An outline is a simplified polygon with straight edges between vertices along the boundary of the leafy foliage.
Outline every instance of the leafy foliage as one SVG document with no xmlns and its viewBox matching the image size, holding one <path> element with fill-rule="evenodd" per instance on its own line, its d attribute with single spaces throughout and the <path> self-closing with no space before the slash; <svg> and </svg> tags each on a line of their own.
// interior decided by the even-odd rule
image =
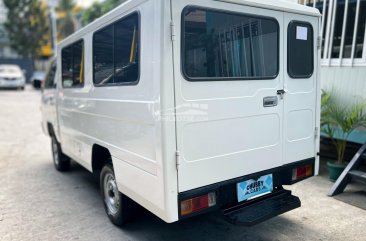
<svg viewBox="0 0 366 241">
<path fill-rule="evenodd" d="M 105 0 L 105 1 L 101 3 L 97 2 L 92 5 L 91 7 L 84 11 L 82 18 L 82 22 L 85 26 L 86 25 L 91 22 L 105 14 L 116 7 L 122 3 L 126 1 L 127 0 Z"/>
<path fill-rule="evenodd" d="M 65 14 L 65 17 L 61 18 L 57 21 L 57 25 L 58 31 L 60 35 L 59 38 L 63 39 L 75 32 L 76 28 L 76 23 L 75 25 L 76 20 L 74 17 L 73 12 L 72 12 L 75 6 L 75 4 L 73 0 L 60 0 L 57 9 L 57 11 Z"/>
<path fill-rule="evenodd" d="M 322 106 L 322 111 L 321 126 L 322 130 L 331 140 L 337 151 L 337 164 L 341 164 L 344 163 L 344 156 L 347 145 L 347 140 L 350 135 L 355 129 L 366 126 L 366 115 L 364 114 L 364 110 L 366 106 L 366 102 L 360 102 L 356 103 L 351 106 L 346 106 L 340 101 L 335 99 L 334 93 L 330 93 L 323 91 L 321 102 Z"/>
<path fill-rule="evenodd" d="M 8 11 L 7 21 L 5 22 L 5 26 L 10 42 L 11 48 L 15 50 L 20 56 L 27 57 L 34 59 L 40 57 L 41 53 L 41 47 L 47 43 L 50 29 L 49 26 L 49 21 L 46 10 L 38 0 L 3 0 L 4 4 Z"/>
</svg>

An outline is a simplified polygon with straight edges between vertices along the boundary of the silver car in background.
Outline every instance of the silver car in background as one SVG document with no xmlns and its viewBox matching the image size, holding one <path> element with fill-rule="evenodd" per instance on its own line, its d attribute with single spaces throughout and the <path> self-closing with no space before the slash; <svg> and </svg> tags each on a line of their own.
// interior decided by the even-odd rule
<svg viewBox="0 0 366 241">
<path fill-rule="evenodd" d="M 25 82 L 26 82 L 24 74 L 20 67 L 16 65 L 0 65 L 0 88 L 14 88 L 24 90 L 25 86 Z"/>
</svg>

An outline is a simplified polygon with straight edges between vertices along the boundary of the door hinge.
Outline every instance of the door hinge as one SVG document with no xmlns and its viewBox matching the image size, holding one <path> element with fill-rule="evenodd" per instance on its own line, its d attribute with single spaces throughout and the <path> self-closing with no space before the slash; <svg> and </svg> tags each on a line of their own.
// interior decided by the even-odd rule
<svg viewBox="0 0 366 241">
<path fill-rule="evenodd" d="M 319 128 L 317 127 L 315 127 L 314 132 L 314 138 L 317 139 L 318 137 Z"/>
<path fill-rule="evenodd" d="M 178 171 L 180 164 L 180 152 L 178 151 L 175 152 L 176 158 L 176 168 Z"/>
<path fill-rule="evenodd" d="M 322 39 L 322 37 L 320 36 L 318 36 L 317 41 L 317 49 L 321 49 Z"/>
<path fill-rule="evenodd" d="M 171 40 L 174 41 L 175 41 L 176 32 L 175 31 L 175 24 L 172 20 L 170 24 L 171 34 Z"/>
</svg>

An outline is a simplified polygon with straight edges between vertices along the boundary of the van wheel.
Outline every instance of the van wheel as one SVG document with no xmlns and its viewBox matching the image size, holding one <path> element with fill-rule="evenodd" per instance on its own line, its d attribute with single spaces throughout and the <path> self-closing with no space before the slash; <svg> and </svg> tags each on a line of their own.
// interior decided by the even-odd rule
<svg viewBox="0 0 366 241">
<path fill-rule="evenodd" d="M 112 223 L 118 226 L 122 226 L 124 224 L 128 221 L 130 217 L 131 209 L 130 210 L 132 200 L 131 200 L 126 196 L 119 192 L 117 185 L 113 168 L 111 164 L 106 164 L 103 168 L 100 175 L 100 187 L 104 205 L 107 214 L 109 218 Z"/>
<path fill-rule="evenodd" d="M 63 172 L 68 171 L 70 168 L 70 158 L 66 156 L 66 155 L 62 153 L 61 146 L 57 141 L 55 137 L 52 137 L 51 140 L 52 140 L 51 147 L 52 145 L 53 162 L 55 167 L 58 171 Z"/>
</svg>

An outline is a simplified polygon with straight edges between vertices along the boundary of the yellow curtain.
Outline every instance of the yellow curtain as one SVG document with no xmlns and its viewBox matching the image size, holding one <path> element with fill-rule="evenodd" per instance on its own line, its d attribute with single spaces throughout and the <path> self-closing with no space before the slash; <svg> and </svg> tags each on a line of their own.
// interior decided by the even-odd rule
<svg viewBox="0 0 366 241">
<path fill-rule="evenodd" d="M 80 82 L 81 85 L 84 81 L 84 47 L 82 47 L 82 56 L 80 66 L 80 76 L 79 74 Z"/>
<path fill-rule="evenodd" d="M 138 37 L 137 39 L 137 34 L 136 27 L 134 27 L 134 29 L 132 41 L 131 45 L 130 58 L 130 63 L 132 63 L 136 61 L 136 53 L 137 41 Z"/>
</svg>

